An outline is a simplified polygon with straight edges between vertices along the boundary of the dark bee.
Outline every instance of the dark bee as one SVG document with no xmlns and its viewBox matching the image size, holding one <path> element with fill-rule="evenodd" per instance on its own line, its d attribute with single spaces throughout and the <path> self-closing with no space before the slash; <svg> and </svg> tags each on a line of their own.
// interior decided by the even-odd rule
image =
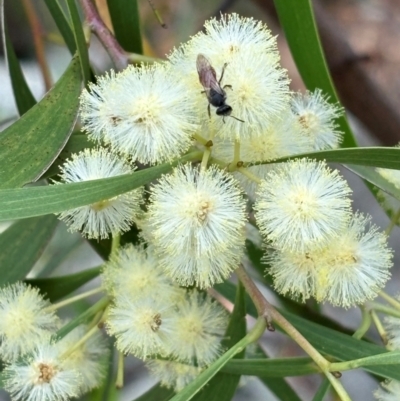
<svg viewBox="0 0 400 401">
<path fill-rule="evenodd" d="M 203 94 L 205 93 L 209 102 L 208 107 L 208 114 L 211 119 L 210 105 L 217 107 L 216 114 L 223 117 L 223 122 L 225 122 L 224 117 L 229 116 L 239 121 L 245 122 L 231 115 L 232 107 L 226 104 L 226 93 L 224 89 L 228 87 L 228 88 L 232 89 L 231 85 L 225 85 L 221 88 L 221 83 L 227 63 L 225 63 L 222 69 L 221 75 L 218 81 L 216 77 L 216 72 L 207 58 L 202 54 L 198 54 L 196 64 L 200 82 L 204 88 Z"/>
</svg>

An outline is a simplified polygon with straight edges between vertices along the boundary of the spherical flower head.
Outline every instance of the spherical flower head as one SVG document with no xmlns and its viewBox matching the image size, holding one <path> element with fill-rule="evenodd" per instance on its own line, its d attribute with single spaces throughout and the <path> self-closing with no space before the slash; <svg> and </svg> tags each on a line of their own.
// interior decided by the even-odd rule
<svg viewBox="0 0 400 401">
<path fill-rule="evenodd" d="M 137 357 L 143 359 L 156 354 L 165 355 L 168 351 L 169 337 L 172 333 L 170 322 L 171 316 L 175 311 L 172 301 L 160 293 L 148 298 L 139 299 L 131 298 L 127 293 L 122 293 L 116 299 L 108 314 L 106 322 L 106 327 L 109 334 L 116 336 L 116 347 L 120 352 L 132 354 Z"/>
<path fill-rule="evenodd" d="M 387 380 L 389 381 L 381 382 L 381 388 L 375 391 L 374 395 L 377 400 L 382 401 L 398 401 L 400 398 L 400 382 L 395 380 Z"/>
<path fill-rule="evenodd" d="M 311 149 L 311 144 L 307 137 L 301 134 L 301 130 L 296 118 L 289 108 L 288 108 L 270 123 L 262 136 L 249 138 L 240 143 L 240 160 L 246 163 L 250 163 L 271 161 L 279 158 L 307 152 Z M 228 163 L 232 162 L 234 153 L 234 141 L 228 140 L 222 140 L 217 137 L 213 142 L 212 152 L 214 156 Z M 248 196 L 254 198 L 258 184 L 240 173 L 234 171 L 234 175 L 242 185 Z M 261 165 L 251 165 L 247 167 L 249 171 L 261 179 L 265 178 L 273 166 L 272 164 L 265 164 Z"/>
<path fill-rule="evenodd" d="M 171 360 L 148 360 L 146 365 L 152 375 L 164 386 L 168 388 L 173 388 L 175 392 L 179 392 L 198 376 L 202 370 L 200 367 Z"/>
<path fill-rule="evenodd" d="M 5 379 L 5 390 L 10 393 L 13 400 L 18 401 L 34 401 L 38 400 L 43 401 L 67 401 L 73 397 L 77 397 L 80 393 L 81 378 L 76 370 L 66 368 L 60 357 L 59 349 L 55 346 L 47 345 L 40 345 L 33 353 L 30 357 L 14 363 L 7 366 L 3 372 Z"/>
<path fill-rule="evenodd" d="M 172 283 L 160 269 L 159 262 L 151 248 L 146 248 L 142 245 L 137 246 L 130 245 L 119 249 L 117 253 L 112 254 L 110 259 L 104 266 L 102 277 L 103 283 L 110 294 L 114 296 L 117 294 L 125 293 L 129 294 L 132 299 L 136 297 L 137 299 L 149 297 L 157 293 L 161 293 L 167 297 L 174 296 L 182 290 Z"/>
<path fill-rule="evenodd" d="M 106 142 L 110 143 L 113 149 L 118 152 L 140 162 L 153 164 L 171 160 L 179 156 L 191 146 L 191 137 L 198 127 L 198 122 L 195 109 L 195 104 L 183 83 L 175 74 L 171 74 L 171 67 L 166 63 L 147 66 L 130 66 L 118 76 L 117 86 L 114 92 L 118 92 L 118 111 L 114 117 L 114 124 L 108 126 L 104 133 L 104 138 Z"/>
<path fill-rule="evenodd" d="M 100 386 L 106 374 L 106 365 L 108 357 L 110 351 L 107 344 L 107 341 L 99 329 L 96 333 L 88 338 L 82 345 L 71 353 L 69 350 L 73 348 L 78 341 L 88 332 L 88 326 L 80 325 L 70 332 L 61 340 L 56 344 L 61 355 L 67 355 L 63 360 L 63 366 L 67 369 L 77 371 L 81 378 L 81 392 L 85 393 Z"/>
<path fill-rule="evenodd" d="M 97 141 L 101 141 L 106 133 L 116 125 L 119 120 L 119 115 L 120 105 L 117 82 L 120 76 L 112 70 L 103 76 L 97 77 L 96 84 L 89 82 L 88 89 L 84 89 L 80 97 L 80 114 L 83 130 L 87 132 L 90 139 Z"/>
<path fill-rule="evenodd" d="M 179 310 L 172 318 L 173 336 L 170 337 L 170 353 L 177 359 L 186 363 L 194 363 L 198 366 L 208 365 L 218 358 L 221 352 L 221 340 L 227 328 L 229 319 L 227 313 L 220 304 L 214 301 L 207 294 L 194 290 L 188 293 L 186 300 L 178 305 Z"/>
<path fill-rule="evenodd" d="M 241 119 L 244 123 L 230 117 L 222 117 L 215 114 L 216 109 L 212 106 L 212 128 L 220 137 L 243 140 L 251 136 L 261 136 L 268 125 L 289 104 L 289 81 L 285 70 L 280 67 L 276 40 L 265 25 L 250 18 L 243 18 L 235 14 L 221 16 L 220 20 L 212 19 L 205 23 L 205 33 L 201 32 L 196 35 L 187 43 L 172 52 L 169 58 L 177 75 L 182 77 L 188 90 L 196 100 L 197 107 L 201 112 L 201 118 L 204 124 L 208 123 L 209 119 L 207 108 L 208 101 L 205 93 L 200 93 L 205 90 L 199 80 L 199 76 L 196 66 L 196 61 L 199 54 L 203 55 L 215 71 L 216 79 L 226 93 L 226 104 L 232 107 L 232 116 Z M 221 81 L 222 71 L 225 72 Z M 207 68 L 208 74 L 211 68 Z"/>
<path fill-rule="evenodd" d="M 351 191 L 347 183 L 339 174 L 338 170 L 332 170 L 323 162 L 318 162 L 305 159 L 301 159 L 280 164 L 270 172 L 260 185 L 256 195 L 255 214 L 260 230 L 277 249 L 293 252 L 304 252 L 323 247 L 345 228 L 351 216 L 351 201 L 349 197 Z"/>
<path fill-rule="evenodd" d="M 0 350 L 1 359 L 8 361 L 12 361 L 34 349 L 39 343 L 47 339 L 57 331 L 58 319 L 54 312 L 49 310 L 50 303 L 44 299 L 37 289 L 21 282 L 16 283 L 0 289 L 0 337 L 1 341 Z"/>
<path fill-rule="evenodd" d="M 267 253 L 263 259 L 270 267 L 265 271 L 273 277 L 274 287 L 279 293 L 297 300 L 304 302 L 315 294 L 315 288 L 317 279 L 318 255 L 312 252 L 300 253 L 295 252 L 274 250 Z"/>
<path fill-rule="evenodd" d="M 311 149 L 316 151 L 321 150 L 336 148 L 340 145 L 343 136 L 342 132 L 338 130 L 338 126 L 334 120 L 344 115 L 343 109 L 339 106 L 328 102 L 328 97 L 323 95 L 321 89 L 317 89 L 313 92 L 306 92 L 305 94 L 297 93 L 292 96 L 291 105 L 293 112 L 297 117 L 302 128 L 303 134 L 311 141 L 313 145 Z"/>
<path fill-rule="evenodd" d="M 195 284 L 201 287 L 208 287 L 227 278 L 231 271 L 235 269 L 243 256 L 245 239 L 244 232 L 246 219 L 245 208 L 245 203 L 237 183 L 231 176 L 214 166 L 203 170 L 188 164 L 175 169 L 172 174 L 163 176 L 157 185 L 153 187 L 150 198 L 151 202 L 149 207 L 148 230 L 152 232 L 152 243 L 162 266 L 170 277 L 183 285 L 191 285 Z"/>
<path fill-rule="evenodd" d="M 316 289 L 316 300 L 326 300 L 334 305 L 349 307 L 361 304 L 368 300 L 375 298 L 390 277 L 389 270 L 392 266 L 392 251 L 388 248 L 386 235 L 379 231 L 378 227 L 370 223 L 371 218 L 358 213 L 353 216 L 346 229 L 338 236 L 332 239 L 318 260 L 318 274 Z"/>
<path fill-rule="evenodd" d="M 66 223 L 69 227 L 69 231 L 81 231 L 82 235 L 88 238 L 98 238 L 103 239 L 108 237 L 110 233 L 114 235 L 129 230 L 135 217 L 140 211 L 140 206 L 143 190 L 140 188 L 133 191 L 128 192 L 110 199 L 106 199 L 92 204 L 61 212 L 58 217 Z M 132 173 L 135 169 L 123 161 L 116 155 L 103 148 L 96 149 L 86 149 L 78 154 L 73 154 L 71 159 L 66 162 L 61 168 L 61 182 L 68 183 L 87 181 L 117 176 Z"/>
</svg>

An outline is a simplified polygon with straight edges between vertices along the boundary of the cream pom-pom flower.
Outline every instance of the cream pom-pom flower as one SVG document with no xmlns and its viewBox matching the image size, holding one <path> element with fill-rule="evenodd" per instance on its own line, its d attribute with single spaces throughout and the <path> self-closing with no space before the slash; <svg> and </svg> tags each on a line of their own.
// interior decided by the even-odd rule
<svg viewBox="0 0 400 401">
<path fill-rule="evenodd" d="M 3 360 L 10 361 L 16 360 L 18 357 L 30 352 L 40 343 L 49 339 L 57 331 L 59 321 L 54 312 L 49 309 L 50 303 L 44 299 L 39 290 L 21 282 L 16 283 L 0 289 L 0 355 Z"/>
<path fill-rule="evenodd" d="M 170 338 L 170 352 L 176 359 L 186 363 L 195 364 L 199 367 L 210 364 L 221 354 L 221 340 L 228 326 L 229 316 L 222 306 L 205 293 L 194 290 L 187 293 L 186 299 L 177 305 L 178 311 L 171 318 L 171 327 L 173 327 L 173 334 Z"/>
<path fill-rule="evenodd" d="M 111 71 L 97 78 L 96 83 L 89 83 L 88 88 L 83 90 L 80 99 L 80 115 L 83 130 L 87 132 L 90 138 L 96 141 L 104 139 L 104 134 L 114 127 L 118 121 L 120 109 L 118 80 L 121 75 Z"/>
<path fill-rule="evenodd" d="M 77 370 L 67 368 L 60 357 L 60 351 L 58 347 L 50 345 L 40 345 L 30 356 L 7 366 L 3 372 L 5 382 L 4 389 L 9 392 L 13 400 L 18 401 L 34 401 L 38 400 L 43 401 L 67 401 L 71 398 L 76 397 L 81 393 L 81 378 Z"/>
<path fill-rule="evenodd" d="M 250 18 L 243 18 L 235 14 L 223 15 L 220 20 L 212 19 L 205 23 L 205 33 L 201 32 L 196 35 L 188 42 L 172 52 L 169 57 L 175 74 L 180 77 L 195 100 L 203 124 L 208 125 L 209 117 L 207 111 L 208 100 L 202 91 L 205 89 L 199 81 L 199 76 L 196 66 L 196 61 L 199 54 L 203 54 L 215 71 L 218 82 L 224 69 L 221 87 L 230 86 L 224 89 L 227 96 L 226 103 L 232 107 L 231 115 L 244 121 L 240 122 L 233 118 L 216 116 L 214 107 L 211 116 L 212 125 L 211 129 L 224 138 L 244 140 L 252 136 L 261 136 L 270 122 L 282 112 L 289 104 L 289 81 L 285 70 L 280 67 L 276 40 L 265 25 Z"/>
<path fill-rule="evenodd" d="M 191 144 L 192 136 L 198 128 L 195 105 L 186 87 L 176 75 L 171 73 L 171 68 L 168 63 L 156 64 L 151 65 L 129 66 L 115 77 L 111 95 L 103 97 L 99 103 L 99 93 L 105 93 L 110 83 L 104 87 L 91 86 L 89 94 L 85 93 L 83 105 L 85 128 L 94 139 L 101 137 L 112 146 L 113 150 L 140 162 L 153 164 L 170 160 L 180 155 L 188 149 Z M 111 123 L 103 124 L 102 120 L 111 121 Z M 97 110 L 89 115 L 87 110 Z M 101 113 L 107 116 L 97 117 Z M 91 121 L 96 118 L 98 122 Z M 99 130 L 103 135 L 98 134 Z"/>
<path fill-rule="evenodd" d="M 128 231 L 133 223 L 135 216 L 140 213 L 140 205 L 142 198 L 142 188 L 134 190 L 110 199 L 106 199 L 92 204 L 61 212 L 58 217 L 68 225 L 70 231 L 80 231 L 85 236 L 89 238 L 108 238 L 109 234 L 115 234 Z M 116 155 L 103 148 L 86 149 L 78 154 L 74 154 L 61 168 L 61 182 L 68 183 L 87 181 L 132 173 L 135 169 L 127 164 Z"/>
<path fill-rule="evenodd" d="M 318 265 L 316 292 L 316 299 L 320 301 L 326 300 L 335 305 L 346 307 L 362 304 L 367 300 L 375 298 L 390 277 L 390 270 L 392 263 L 393 252 L 387 246 L 387 236 L 379 231 L 378 227 L 370 223 L 371 218 L 357 212 L 350 221 L 348 225 L 338 236 L 331 240 L 318 261 Z"/>
<path fill-rule="evenodd" d="M 330 240 L 324 248 L 305 252 L 275 251 L 265 257 L 265 261 L 271 266 L 267 270 L 272 276 L 274 280 L 274 287 L 281 293 L 304 301 L 312 296 L 319 302 L 327 301 L 334 305 L 341 306 L 346 308 L 362 304 L 367 300 L 375 298 L 390 276 L 389 270 L 392 265 L 392 251 L 388 248 L 386 235 L 380 232 L 375 225 L 370 224 L 370 217 L 357 213 L 352 218 L 340 234 Z"/>
<path fill-rule="evenodd" d="M 150 360 L 146 362 L 146 365 L 152 375 L 164 386 L 168 388 L 173 388 L 175 392 L 179 392 L 198 376 L 202 370 L 200 367 L 172 360 L 160 360 Z"/>
<path fill-rule="evenodd" d="M 272 161 L 279 158 L 307 152 L 311 149 L 311 144 L 308 138 L 301 133 L 301 128 L 296 118 L 288 107 L 276 118 L 269 124 L 262 136 L 258 137 L 252 137 L 240 143 L 240 161 L 251 164 L 247 168 L 250 172 L 261 179 L 265 178 L 269 171 L 273 168 L 272 164 L 253 165 L 251 163 Z M 213 141 L 212 153 L 214 157 L 222 160 L 228 164 L 233 161 L 234 153 L 234 141 L 228 140 L 222 140 L 217 137 Z M 242 185 L 247 194 L 254 199 L 258 184 L 239 172 L 233 172 L 234 175 Z"/>
<path fill-rule="evenodd" d="M 102 277 L 103 283 L 108 292 L 115 297 L 118 294 L 125 293 L 130 294 L 130 297 L 139 299 L 149 297 L 156 293 L 161 293 L 167 297 L 172 297 L 179 296 L 182 290 L 177 286 L 167 277 L 163 273 L 159 265 L 159 262 L 151 247 L 146 248 L 142 245 L 135 246 L 131 244 L 120 249 L 111 255 L 110 260 L 104 265 Z"/>
<path fill-rule="evenodd" d="M 84 325 L 80 325 L 70 332 L 55 345 L 59 350 L 60 354 L 64 356 L 63 361 L 63 365 L 65 369 L 73 370 L 78 372 L 81 378 L 81 392 L 85 393 L 100 386 L 106 374 L 106 365 L 108 362 L 108 356 L 110 352 L 107 340 L 100 330 L 98 330 L 77 348 L 74 347 L 90 328 Z M 72 352 L 68 351 L 74 348 Z"/>
<path fill-rule="evenodd" d="M 305 252 L 316 248 L 322 248 L 345 228 L 351 216 L 351 201 L 349 197 L 351 191 L 347 183 L 339 174 L 338 170 L 332 170 L 323 162 L 318 162 L 305 159 L 299 159 L 278 165 L 270 171 L 260 185 L 256 194 L 255 215 L 261 232 L 272 244 L 276 248 L 293 252 Z"/>
<path fill-rule="evenodd" d="M 291 105 L 293 112 L 298 118 L 304 134 L 312 144 L 312 150 L 320 150 L 337 148 L 342 141 L 343 133 L 338 129 L 339 127 L 335 120 L 344 114 L 343 108 L 337 105 L 328 102 L 328 97 L 323 95 L 321 89 L 317 89 L 313 92 L 307 91 L 305 94 L 297 93 L 292 96 Z"/>
<path fill-rule="evenodd" d="M 303 302 L 315 294 L 315 289 L 317 280 L 318 256 L 311 252 L 302 253 L 286 251 L 270 250 L 262 260 L 269 266 L 265 271 L 273 277 L 274 288 L 281 294 Z"/>
<path fill-rule="evenodd" d="M 116 347 L 120 352 L 132 354 L 138 358 L 145 359 L 151 356 L 168 354 L 169 350 L 169 339 L 173 332 L 171 324 L 171 316 L 176 313 L 173 301 L 173 299 L 167 297 L 162 293 L 154 294 L 154 297 L 140 298 L 132 297 L 127 293 L 121 293 L 116 298 L 114 304 L 109 311 L 106 322 L 106 328 L 109 334 L 116 337 Z"/>
<path fill-rule="evenodd" d="M 151 233 L 151 242 L 163 268 L 169 276 L 182 285 L 196 285 L 205 288 L 223 280 L 236 268 L 242 257 L 244 252 L 246 214 L 245 209 L 245 203 L 237 183 L 231 176 L 214 166 L 202 171 L 197 167 L 188 164 L 177 168 L 169 175 L 163 176 L 157 185 L 152 188 L 147 224 L 147 231 Z"/>
</svg>

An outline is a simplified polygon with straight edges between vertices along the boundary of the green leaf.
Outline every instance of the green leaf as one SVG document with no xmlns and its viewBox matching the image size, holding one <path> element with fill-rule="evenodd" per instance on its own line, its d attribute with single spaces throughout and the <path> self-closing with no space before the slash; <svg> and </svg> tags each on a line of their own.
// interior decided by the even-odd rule
<svg viewBox="0 0 400 401">
<path fill-rule="evenodd" d="M 113 368 L 114 357 L 116 353 L 116 349 L 113 345 L 113 339 L 107 336 L 108 346 L 111 351 L 107 361 L 106 370 L 106 376 L 102 383 L 100 387 L 93 390 L 84 398 L 84 401 L 119 401 L 119 391 L 115 385 L 115 380 Z"/>
<path fill-rule="evenodd" d="M 280 401 L 302 401 L 296 393 L 283 377 L 270 377 L 265 375 L 257 377 L 269 390 L 273 392 Z M 264 359 L 269 359 L 269 357 L 265 351 L 258 345 L 256 345 L 256 352 L 249 352 L 248 358 L 253 359 L 258 359 L 260 356 Z M 291 361 L 294 358 L 290 358 Z M 228 365 L 231 363 L 229 361 Z"/>
<path fill-rule="evenodd" d="M 70 15 L 71 20 L 73 25 L 73 32 L 75 40 L 77 51 L 78 51 L 82 74 L 85 85 L 90 79 L 90 66 L 89 62 L 88 49 L 85 38 L 77 6 L 75 0 L 66 0 L 68 7 Z"/>
<path fill-rule="evenodd" d="M 386 349 L 377 345 L 358 340 L 350 336 L 312 322 L 288 312 L 280 310 L 280 312 L 320 353 L 327 355 L 340 361 L 347 361 L 375 355 L 388 353 Z M 385 378 L 391 379 L 400 380 L 400 360 L 397 365 L 383 366 L 370 366 L 365 368 L 367 371 Z M 229 282 L 221 284 L 217 284 L 214 288 L 230 301 L 233 301 L 235 292 L 235 285 Z M 247 313 L 255 317 L 257 316 L 257 311 L 252 303 L 247 303 Z"/>
<path fill-rule="evenodd" d="M 37 103 L 30 90 L 29 86 L 28 86 L 17 58 L 10 40 L 4 14 L 4 4 L 3 0 L 0 0 L 0 8 L 2 31 L 3 47 L 5 50 L 5 55 L 9 72 L 15 100 L 20 117 L 21 116 Z"/>
<path fill-rule="evenodd" d="M 162 385 L 158 384 L 154 386 L 149 390 L 139 397 L 134 400 L 135 401 L 167 401 L 171 399 L 174 394 L 174 391 L 161 386 Z"/>
<path fill-rule="evenodd" d="M 93 305 L 87 309 L 81 314 L 61 328 L 57 332 L 54 336 L 55 340 L 59 341 L 75 328 L 81 324 L 85 324 L 91 319 L 99 312 L 104 310 L 110 302 L 107 297 L 103 297 L 97 302 Z"/>
<path fill-rule="evenodd" d="M 328 162 L 334 162 L 338 163 L 377 167 L 400 170 L 400 148 L 386 147 L 360 147 L 356 148 L 345 148 L 301 154 L 274 160 L 267 163 L 277 163 L 284 162 L 291 159 L 302 158 L 306 157 L 310 159 L 320 160 L 324 160 Z"/>
<path fill-rule="evenodd" d="M 87 148 L 92 148 L 97 145 L 93 142 L 88 140 L 88 136 L 83 134 L 75 134 L 70 137 L 67 143 L 55 160 L 51 166 L 40 178 L 47 178 L 52 177 L 60 173 L 60 166 L 64 164 L 72 155 L 72 154 L 76 154 L 83 150 Z"/>
<path fill-rule="evenodd" d="M 221 371 L 238 375 L 244 375 L 266 377 L 282 377 L 306 375 L 318 372 L 320 371 L 310 358 L 305 357 L 297 358 L 251 359 L 231 360 Z"/>
<path fill-rule="evenodd" d="M 63 276 L 48 278 L 38 278 L 25 280 L 25 282 L 40 289 L 40 290 L 52 303 L 71 293 L 91 280 L 99 275 L 102 267 L 96 267 L 74 274 Z"/>
<path fill-rule="evenodd" d="M 314 396 L 312 401 L 323 401 L 323 400 L 331 387 L 331 385 L 329 381 L 325 376 L 317 391 L 315 395 Z"/>
<path fill-rule="evenodd" d="M 346 168 L 367 181 L 371 184 L 396 198 L 396 199 L 400 200 L 400 190 L 388 181 L 377 172 L 374 168 L 362 166 L 351 165 L 347 165 Z M 376 197 L 377 193 L 375 188 L 370 188 Z"/>
<path fill-rule="evenodd" d="M 67 18 L 64 13 L 63 9 L 60 5 L 58 0 L 44 0 L 48 9 L 50 12 L 69 50 L 72 56 L 74 55 L 77 49 L 73 32 Z"/>
<path fill-rule="evenodd" d="M 90 181 L 66 184 L 18 189 L 10 189 L 0 190 L 0 221 L 5 221 L 13 219 L 17 219 L 55 213 L 97 202 L 101 200 L 108 199 L 118 195 L 135 189 L 150 182 L 171 170 L 173 166 L 188 160 L 193 160 L 198 157 L 201 152 L 194 152 L 183 157 L 173 163 L 168 163 L 156 166 L 137 172 L 130 174 Z"/>
<path fill-rule="evenodd" d="M 334 103 L 339 102 L 324 56 L 316 26 L 311 3 L 311 0 L 274 0 L 278 15 L 293 57 L 297 67 L 307 88 L 312 91 L 318 88 L 330 96 L 330 101 Z M 343 116 L 337 120 L 341 130 L 345 133 L 343 144 L 344 147 L 355 147 L 356 143 L 346 118 Z"/>
<path fill-rule="evenodd" d="M 81 80 L 78 60 L 74 58 L 66 71 L 50 92 L 38 103 L 27 112 L 17 121 L 1 133 L 0 140 L 0 188 L 15 188 L 36 180 L 52 163 L 67 141 L 74 125 L 78 108 L 78 99 L 81 88 Z"/>
<path fill-rule="evenodd" d="M 240 379 L 240 373 L 232 375 L 228 373 L 218 373 L 199 394 L 194 397 L 193 400 L 198 401 L 230 401 L 233 397 Z M 226 349 L 233 347 L 238 342 L 246 335 L 246 322 L 245 317 L 246 313 L 245 300 L 245 292 L 243 286 L 238 284 L 237 289 L 234 309 L 231 315 L 229 323 L 222 346 Z M 245 353 L 245 348 L 239 353 L 233 358 L 243 358 Z"/>
<path fill-rule="evenodd" d="M 267 388 L 277 396 L 280 401 L 301 401 L 300 397 L 296 393 L 288 383 L 282 378 L 272 378 L 263 376 L 258 378 Z"/>
<path fill-rule="evenodd" d="M 57 219 L 52 215 L 43 217 L 28 219 L 19 221 L 13 224 L 0 235 L 0 286 L 15 282 L 24 279 L 41 255 L 48 242 L 52 236 L 57 224 Z"/>
<path fill-rule="evenodd" d="M 140 20 L 137 0 L 107 0 L 107 2 L 112 22 L 115 35 L 118 41 L 125 51 L 140 54 L 143 52 L 140 28 Z"/>
</svg>

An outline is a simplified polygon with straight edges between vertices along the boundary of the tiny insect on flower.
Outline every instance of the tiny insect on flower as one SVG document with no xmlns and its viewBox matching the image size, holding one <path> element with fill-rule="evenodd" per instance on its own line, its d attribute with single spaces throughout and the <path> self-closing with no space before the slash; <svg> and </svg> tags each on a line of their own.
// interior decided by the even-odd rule
<svg viewBox="0 0 400 401">
<path fill-rule="evenodd" d="M 226 104 L 226 100 L 227 96 L 225 90 L 226 87 L 232 89 L 232 85 L 225 85 L 221 88 L 221 84 L 224 74 L 225 68 L 227 67 L 227 63 L 224 64 L 221 74 L 220 79 L 217 81 L 215 69 L 212 66 L 210 62 L 202 53 L 197 56 L 196 64 L 200 82 L 204 88 L 205 93 L 209 102 L 208 107 L 208 111 L 209 117 L 211 117 L 210 106 L 211 105 L 217 108 L 216 114 L 223 117 L 223 122 L 225 122 L 224 117 L 229 116 L 241 122 L 245 121 L 231 115 L 232 107 Z"/>
</svg>

